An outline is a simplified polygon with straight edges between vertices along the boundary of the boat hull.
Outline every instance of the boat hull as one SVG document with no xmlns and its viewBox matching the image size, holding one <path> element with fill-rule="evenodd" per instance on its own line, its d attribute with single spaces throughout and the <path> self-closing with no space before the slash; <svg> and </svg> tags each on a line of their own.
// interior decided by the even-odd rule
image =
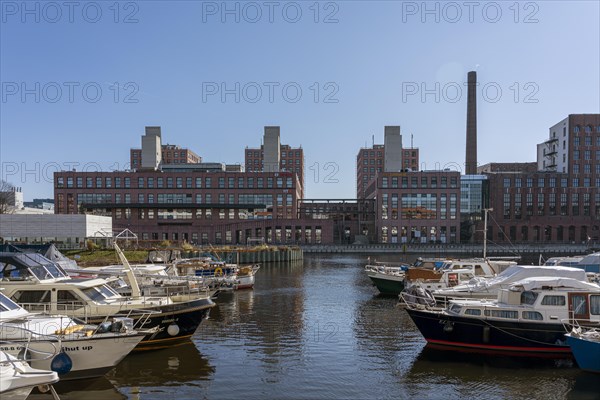
<svg viewBox="0 0 600 400">
<path fill-rule="evenodd" d="M 387 276 L 383 274 L 369 274 L 369 277 L 373 283 L 377 288 L 381 294 L 393 296 L 398 296 L 404 289 L 404 278 L 396 276 Z"/>
<path fill-rule="evenodd" d="M 52 353 L 56 350 L 62 351 L 69 356 L 72 366 L 68 372 L 59 375 L 61 380 L 68 380 L 90 378 L 102 376 L 116 365 L 139 344 L 143 337 L 142 333 L 117 337 L 115 336 L 70 340 L 63 339 L 60 346 L 58 342 L 42 341 L 31 341 L 28 346 L 31 350 L 28 357 L 29 363 L 33 368 L 50 371 L 52 362 L 57 355 L 49 358 L 35 351 Z M 0 350 L 17 357 L 22 349 L 16 340 L 13 344 L 0 345 Z"/>
<path fill-rule="evenodd" d="M 156 332 L 146 335 L 133 351 L 138 351 L 159 349 L 176 345 L 189 340 L 198 328 L 202 321 L 208 318 L 209 313 L 214 304 L 210 299 L 206 298 L 180 303 L 154 307 L 151 309 L 161 313 L 147 315 L 135 314 L 128 315 L 128 317 L 134 319 L 134 329 L 146 329 L 159 328 Z M 99 323 L 105 319 L 101 317 L 90 318 L 90 323 Z M 126 314 L 127 310 L 122 312 Z"/>
<path fill-rule="evenodd" d="M 238 280 L 239 282 L 236 286 L 235 288 L 239 290 L 240 289 L 246 289 L 253 288 L 255 281 L 255 277 L 254 275 L 250 275 L 248 276 L 238 276 Z"/>
<path fill-rule="evenodd" d="M 586 371 L 597 373 L 600 373 L 600 342 L 583 339 L 569 335 L 566 335 L 567 342 L 571 348 L 576 361 L 580 368 Z"/>
<path fill-rule="evenodd" d="M 411 318 L 421 333 L 429 343 L 450 348 L 466 350 L 480 349 L 495 353 L 501 353 L 517 355 L 556 355 L 571 356 L 571 349 L 567 344 L 564 336 L 566 332 L 564 326 L 559 323 L 546 324 L 516 321 L 505 321 L 475 318 L 468 318 L 424 310 L 406 309 Z"/>
</svg>

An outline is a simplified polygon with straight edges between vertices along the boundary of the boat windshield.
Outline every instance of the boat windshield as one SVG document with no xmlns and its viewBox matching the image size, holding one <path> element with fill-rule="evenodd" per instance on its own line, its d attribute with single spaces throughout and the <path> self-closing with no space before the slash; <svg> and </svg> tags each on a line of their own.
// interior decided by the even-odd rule
<svg viewBox="0 0 600 400">
<path fill-rule="evenodd" d="M 15 303 L 4 295 L 0 293 L 0 311 L 9 311 L 17 309 L 21 308 Z"/>
<path fill-rule="evenodd" d="M 24 253 L 13 256 L 21 263 L 28 268 L 31 274 L 35 276 L 37 279 L 42 280 L 62 278 L 66 278 L 67 274 L 57 265 L 48 259 L 41 255 L 36 253 Z"/>
<path fill-rule="evenodd" d="M 525 291 L 521 293 L 521 304 L 533 305 L 538 297 L 538 293 L 531 291 Z"/>
<path fill-rule="evenodd" d="M 87 288 L 82 290 L 85 295 L 91 299 L 95 301 L 102 301 L 110 298 L 117 297 L 121 296 L 106 285 L 101 285 L 93 287 Z"/>
</svg>

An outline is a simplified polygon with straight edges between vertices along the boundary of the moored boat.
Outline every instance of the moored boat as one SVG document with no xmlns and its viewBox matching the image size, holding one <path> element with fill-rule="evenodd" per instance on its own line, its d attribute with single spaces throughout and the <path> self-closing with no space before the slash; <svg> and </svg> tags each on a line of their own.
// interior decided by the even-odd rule
<svg viewBox="0 0 600 400">
<path fill-rule="evenodd" d="M 589 372 L 600 373 L 600 329 L 589 329 L 585 330 L 580 327 L 575 327 L 571 332 L 566 335 L 568 345 L 570 346 L 576 361 L 580 368 Z M 600 312 L 600 300 L 595 304 L 596 312 Z"/>
<path fill-rule="evenodd" d="M 456 349 L 475 349 L 519 355 L 536 354 L 571 355 L 571 348 L 567 345 L 564 335 L 574 322 L 585 326 L 600 326 L 600 309 L 590 307 L 600 303 L 600 286 L 567 278 L 535 277 L 514 283 L 509 289 L 500 289 L 496 300 L 478 299 L 450 300 L 445 308 L 433 307 L 415 302 L 407 302 L 406 311 L 422 334 L 429 343 Z"/>
<path fill-rule="evenodd" d="M 133 323 L 130 319 L 120 318 L 104 321 L 102 325 L 93 325 L 81 324 L 64 315 L 40 315 L 30 313 L 0 293 L 0 350 L 28 361 L 31 367 L 58 372 L 62 379 L 77 379 L 101 376 L 112 368 L 134 349 L 146 334 L 132 330 Z"/>
<path fill-rule="evenodd" d="M 477 277 L 457 285 L 444 288 L 436 289 L 430 291 L 437 300 L 443 302 L 452 299 L 461 298 L 496 299 L 499 289 L 507 289 L 515 283 L 524 279 L 542 276 L 549 276 L 557 278 L 570 278 L 584 282 L 588 282 L 588 278 L 586 274 L 582 269 L 565 267 L 551 266 L 532 266 L 514 265 L 506 269 L 495 277 L 488 278 L 482 277 Z"/>
<path fill-rule="evenodd" d="M 3 400 L 25 400 L 29 395 L 34 387 L 50 385 L 59 381 L 58 373 L 52 371 L 33 368 L 26 362 L 1 350 L 0 352 L 0 398 Z"/>
<path fill-rule="evenodd" d="M 397 295 L 401 293 L 404 288 L 405 272 L 407 268 L 406 266 L 393 266 L 379 265 L 368 265 L 364 267 L 367 275 L 375 286 L 376 286 L 380 293 L 384 295 Z"/>
<path fill-rule="evenodd" d="M 157 328 L 155 332 L 146 334 L 135 350 L 145 350 L 165 347 L 189 340 L 202 321 L 207 318 L 211 308 L 215 306 L 208 293 L 179 294 L 171 296 L 142 296 L 136 283 L 131 297 L 124 297 L 115 292 L 105 279 L 70 278 L 62 268 L 40 255 L 27 253 L 0 253 L 0 261 L 5 278 L 0 283 L 6 296 L 30 311 L 39 311 L 52 314 L 60 313 L 83 320 L 87 323 L 98 324 L 103 322 L 107 316 L 127 317 L 133 319 L 135 330 Z M 131 283 L 137 282 L 133 273 L 128 267 Z M 117 251 L 125 265 L 127 261 L 115 244 Z"/>
</svg>

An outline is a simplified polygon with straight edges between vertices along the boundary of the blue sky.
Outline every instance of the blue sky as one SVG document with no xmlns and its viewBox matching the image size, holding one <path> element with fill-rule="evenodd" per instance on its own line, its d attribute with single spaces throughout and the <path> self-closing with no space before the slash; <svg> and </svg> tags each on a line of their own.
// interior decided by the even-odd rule
<svg viewBox="0 0 600 400">
<path fill-rule="evenodd" d="M 478 162 L 535 160 L 535 144 L 546 139 L 549 127 L 571 113 L 600 113 L 600 9 L 598 1 L 474 2 L 471 10 L 465 3 L 380 1 L 291 2 L 111 1 L 81 2 L 16 2 L 0 0 L 0 79 L 3 88 L 0 103 L 0 158 L 2 178 L 24 188 L 25 198 L 52 197 L 51 173 L 59 168 L 125 168 L 131 147 L 139 147 L 145 125 L 162 125 L 163 141 L 192 148 L 207 161 L 243 162 L 243 148 L 259 146 L 265 125 L 281 125 L 282 142 L 306 149 L 306 198 L 354 198 L 357 149 L 372 142 L 382 143 L 384 125 L 401 125 L 405 147 L 410 145 L 410 134 L 421 151 L 422 166 L 427 169 L 464 164 L 466 101 L 466 72 L 478 70 Z"/>
</svg>

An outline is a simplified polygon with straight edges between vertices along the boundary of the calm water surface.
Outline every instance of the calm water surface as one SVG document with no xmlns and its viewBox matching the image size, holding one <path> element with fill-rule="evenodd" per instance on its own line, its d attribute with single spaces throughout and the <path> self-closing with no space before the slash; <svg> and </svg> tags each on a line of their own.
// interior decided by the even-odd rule
<svg viewBox="0 0 600 400">
<path fill-rule="evenodd" d="M 600 376 L 582 372 L 569 360 L 544 360 L 516 359 L 450 352 L 429 348 L 409 317 L 397 304 L 397 299 L 379 297 L 375 288 L 363 272 L 366 256 L 307 255 L 303 264 L 263 266 L 258 274 L 255 289 L 222 294 L 208 320 L 203 323 L 189 344 L 166 350 L 130 355 L 104 378 L 64 388 L 61 398 L 142 399 L 239 399 L 319 399 L 323 398 L 366 399 L 453 399 L 600 399 Z"/>
</svg>

